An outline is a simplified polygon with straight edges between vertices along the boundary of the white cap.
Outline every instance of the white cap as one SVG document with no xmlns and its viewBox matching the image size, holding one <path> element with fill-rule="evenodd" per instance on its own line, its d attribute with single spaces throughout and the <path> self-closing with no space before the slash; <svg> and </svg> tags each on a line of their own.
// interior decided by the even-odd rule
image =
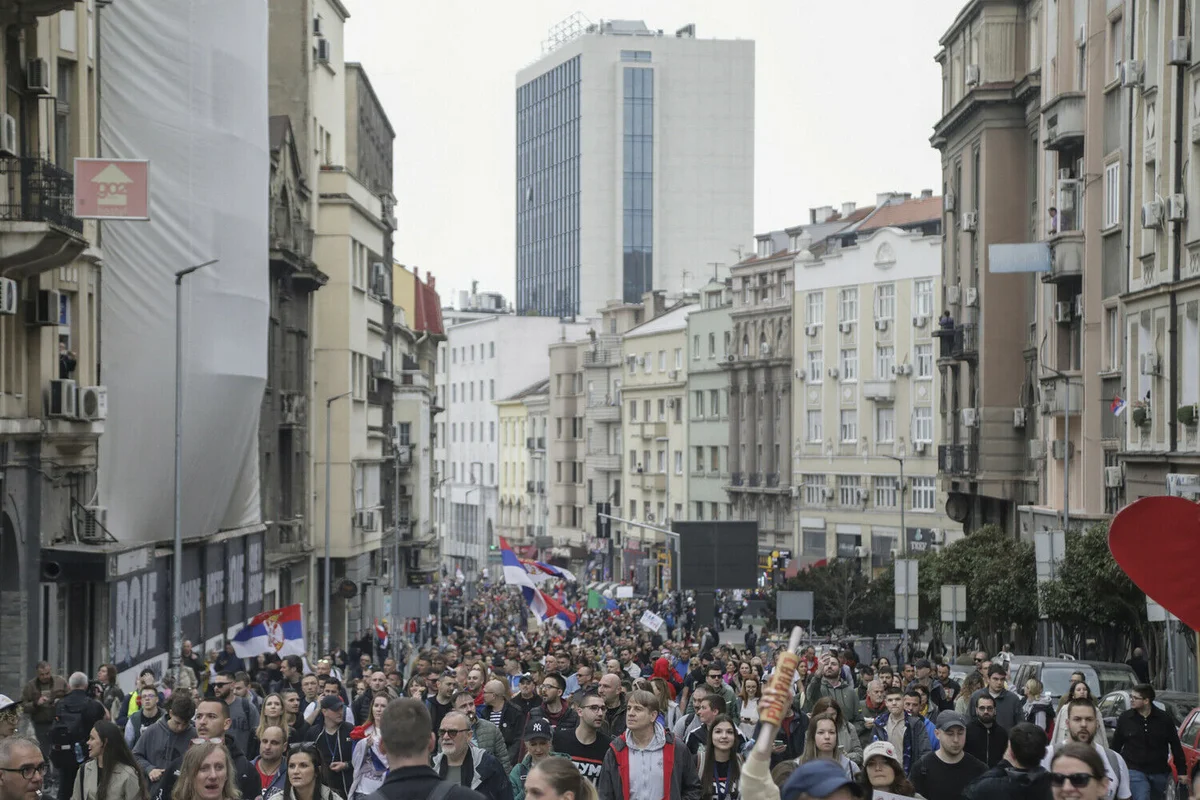
<svg viewBox="0 0 1200 800">
<path fill-rule="evenodd" d="M 15 701 L 6 695 L 0 693 L 0 712 L 7 710 L 17 705 L 17 701 Z"/>
</svg>

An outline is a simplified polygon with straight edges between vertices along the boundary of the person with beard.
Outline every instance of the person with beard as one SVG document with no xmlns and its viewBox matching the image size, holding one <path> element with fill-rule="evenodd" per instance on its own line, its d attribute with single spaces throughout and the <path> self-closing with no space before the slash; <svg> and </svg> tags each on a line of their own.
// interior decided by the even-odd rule
<svg viewBox="0 0 1200 800">
<path fill-rule="evenodd" d="M 989 695 L 976 696 L 975 718 L 966 726 L 966 752 L 983 762 L 990 768 L 996 766 L 1004 757 L 1008 742 L 1006 730 L 996 722 L 996 711 L 994 699 Z"/>
<path fill-rule="evenodd" d="M 468 718 L 472 731 L 471 740 L 473 744 L 490 753 L 496 758 L 506 773 L 511 769 L 512 763 L 509 757 L 508 748 L 498 727 L 489 721 L 478 717 L 472 693 L 464 689 L 454 696 L 454 709 Z"/>
<path fill-rule="evenodd" d="M 626 706 L 624 700 L 622 683 L 618 674 L 610 673 L 601 678 L 597 691 L 605 705 L 604 731 L 610 736 L 617 736 L 624 732 L 625 728 Z"/>
<path fill-rule="evenodd" d="M 578 693 L 575 697 L 579 721 L 575 729 L 555 733 L 552 744 L 554 751 L 561 753 L 571 760 L 584 778 L 594 785 L 598 782 L 601 766 L 612 738 L 599 730 L 604 724 L 606 706 L 602 698 L 596 692 L 588 690 Z"/>
<path fill-rule="evenodd" d="M 308 733 L 306 740 L 315 744 L 330 772 L 331 787 L 343 798 L 347 798 L 353 778 L 353 771 L 351 763 L 353 748 L 351 737 L 353 726 L 343 719 L 346 707 L 341 698 L 335 695 L 325 695 L 321 701 L 323 723 L 315 725 Z"/>
<path fill-rule="evenodd" d="M 189 745 L 194 746 L 198 743 L 224 743 L 235 772 L 229 778 L 239 789 L 243 798 L 256 798 L 261 792 L 261 783 L 256 770 L 252 767 L 235 741 L 227 732 L 230 725 L 227 706 L 223 701 L 215 699 L 203 699 L 196 707 L 194 722 L 197 736 Z M 171 800 L 187 752 L 178 757 L 163 773 L 155 800 Z"/>
<path fill-rule="evenodd" d="M 542 704 L 539 711 L 531 712 L 531 716 L 539 714 L 549 721 L 555 730 L 572 730 L 578 723 L 578 716 L 566 701 L 561 698 L 565 687 L 565 680 L 560 673 L 554 672 L 546 675 L 541 685 L 540 692 L 542 699 Z"/>
<path fill-rule="evenodd" d="M 252 763 L 261 783 L 262 791 L 257 797 L 266 798 L 282 787 L 285 779 L 285 769 L 282 758 L 287 743 L 286 732 L 280 726 L 270 726 L 265 728 L 259 738 L 259 755 Z"/>
<path fill-rule="evenodd" d="M 512 800 L 512 786 L 506 773 L 493 755 L 470 743 L 471 729 L 467 717 L 456 711 L 452 711 L 443 718 L 438 734 L 442 750 L 432 758 L 433 768 L 440 778 L 458 786 L 467 787 L 485 796 L 490 800 Z"/>
<path fill-rule="evenodd" d="M 243 697 L 238 697 L 234 691 L 234 675 L 228 671 L 218 675 L 212 684 L 215 698 L 223 702 L 227 707 L 227 718 L 230 723 L 227 728 L 229 736 L 233 738 L 242 754 L 250 752 L 250 737 L 257 729 L 259 721 L 259 712 L 251 702 Z"/>
<path fill-rule="evenodd" d="M 928 800 L 958 800 L 964 788 L 988 769 L 987 765 L 965 751 L 967 719 L 953 710 L 938 715 L 936 734 L 940 745 L 937 750 L 922 757 L 913 768 L 911 777 L 915 790 Z"/>
<path fill-rule="evenodd" d="M 1102 745 L 1096 737 L 1099 726 L 1099 719 L 1096 707 L 1089 699 L 1074 699 L 1069 702 L 1066 719 L 1069 735 L 1069 741 L 1091 747 L 1103 758 L 1108 784 L 1105 796 L 1106 800 L 1128 800 L 1132 797 L 1128 767 L 1123 757 L 1118 753 Z M 1050 770 L 1055 753 L 1049 747 L 1042 763 L 1042 768 Z"/>
</svg>

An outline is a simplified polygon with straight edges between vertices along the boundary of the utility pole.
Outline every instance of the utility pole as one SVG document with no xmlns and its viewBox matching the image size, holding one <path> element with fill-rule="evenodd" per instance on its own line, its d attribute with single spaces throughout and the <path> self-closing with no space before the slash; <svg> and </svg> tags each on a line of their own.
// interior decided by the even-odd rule
<svg viewBox="0 0 1200 800">
<path fill-rule="evenodd" d="M 330 629 L 332 588 L 331 583 L 331 427 L 331 409 L 333 402 L 350 395 L 352 391 L 348 391 L 326 399 L 325 479 L 324 508 L 324 578 L 322 634 L 323 655 L 330 652 Z"/>
</svg>

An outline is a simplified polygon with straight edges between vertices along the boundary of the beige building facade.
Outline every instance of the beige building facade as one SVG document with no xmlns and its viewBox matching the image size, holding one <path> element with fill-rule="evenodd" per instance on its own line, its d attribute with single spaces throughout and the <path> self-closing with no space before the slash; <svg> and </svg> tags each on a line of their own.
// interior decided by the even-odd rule
<svg viewBox="0 0 1200 800">
<path fill-rule="evenodd" d="M 531 415 L 531 407 L 538 411 L 545 405 L 549 390 L 550 379 L 543 379 L 496 403 L 499 423 L 499 505 L 497 531 L 515 547 L 536 548 L 538 540 L 547 537 L 549 509 L 546 497 L 546 415 L 538 413 Z"/>
</svg>

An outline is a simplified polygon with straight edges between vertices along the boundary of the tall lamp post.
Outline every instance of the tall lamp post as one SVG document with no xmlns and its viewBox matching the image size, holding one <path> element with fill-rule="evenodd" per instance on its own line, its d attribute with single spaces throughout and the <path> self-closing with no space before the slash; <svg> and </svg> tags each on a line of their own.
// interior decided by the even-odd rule
<svg viewBox="0 0 1200 800">
<path fill-rule="evenodd" d="M 330 653 L 331 590 L 331 466 L 331 406 L 336 401 L 350 395 L 352 391 L 347 391 L 326 399 L 325 483 L 324 506 L 324 580 L 322 634 L 322 654 Z"/>
<path fill-rule="evenodd" d="M 182 559 L 181 502 L 182 483 L 181 468 L 183 399 L 182 393 L 183 377 L 183 357 L 182 284 L 185 277 L 200 269 L 218 263 L 219 259 L 213 259 L 175 272 L 175 301 L 176 321 L 175 344 L 174 453 L 173 543 L 172 648 L 171 661 L 176 682 L 180 677 L 182 642 L 181 607 L 182 592 L 181 587 Z"/>
<path fill-rule="evenodd" d="M 900 536 L 900 551 L 902 560 L 907 558 L 907 533 L 905 517 L 905 498 L 906 488 L 904 472 L 906 453 L 902 448 L 899 456 L 886 454 L 881 455 L 898 463 L 899 467 L 899 495 L 901 531 Z M 908 660 L 907 642 L 908 632 L 907 628 L 908 612 L 908 601 L 906 595 L 905 616 L 906 627 L 902 630 L 901 648 L 904 660 Z"/>
</svg>

